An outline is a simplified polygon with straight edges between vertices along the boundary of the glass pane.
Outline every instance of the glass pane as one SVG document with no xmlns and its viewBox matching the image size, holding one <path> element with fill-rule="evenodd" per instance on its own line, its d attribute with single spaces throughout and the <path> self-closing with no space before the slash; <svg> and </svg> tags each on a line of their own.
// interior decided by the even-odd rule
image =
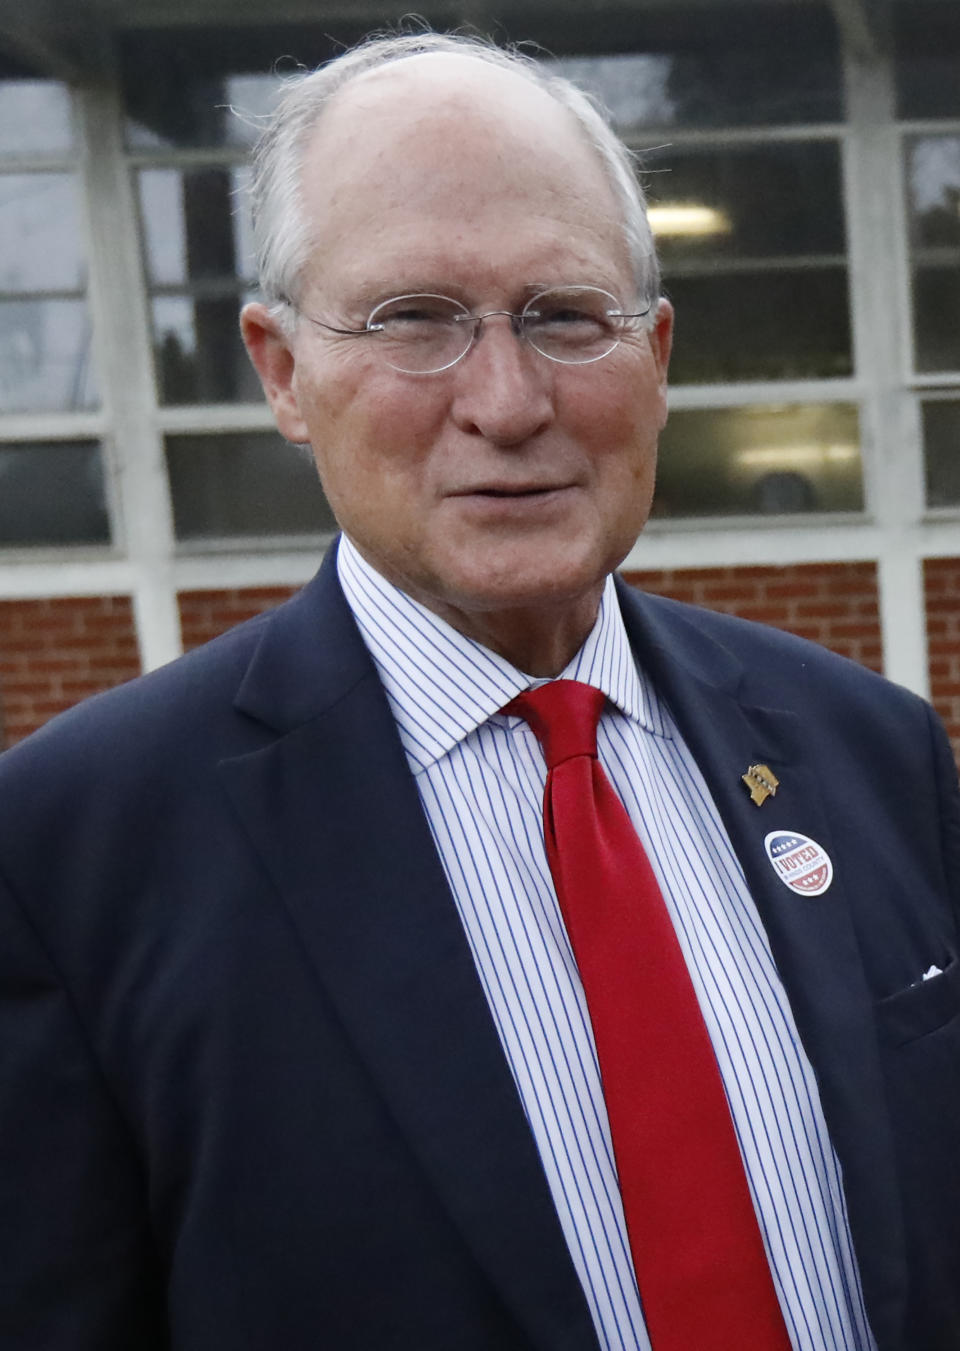
<svg viewBox="0 0 960 1351">
<path fill-rule="evenodd" d="M 28 80 L 1 80 L 0 85 L 0 156 L 24 156 L 37 153 L 70 151 L 73 144 L 70 101 L 66 86 L 50 81 Z"/>
<path fill-rule="evenodd" d="M 331 22 L 318 19 L 315 23 L 249 24 L 205 28 L 200 26 L 129 30 L 121 35 L 121 63 L 128 143 L 135 148 L 248 146 L 258 137 L 258 121 L 271 111 L 280 89 L 279 75 L 312 69 L 364 35 L 370 25 L 362 20 Z"/>
<path fill-rule="evenodd" d="M 899 113 L 901 117 L 931 118 L 960 116 L 960 12 L 955 0 L 897 0 L 895 7 L 895 65 Z"/>
<path fill-rule="evenodd" d="M 574 58 L 561 65 L 612 104 L 623 125 L 705 126 L 836 121 L 842 116 L 840 64 L 835 29 L 827 6 L 774 3 L 676 4 L 604 6 L 602 21 L 593 21 L 589 6 L 514 0 L 511 5 L 497 5 L 488 23 L 503 42 L 532 40 L 546 50 Z M 247 145 L 256 131 L 249 122 L 269 109 L 275 96 L 274 62 L 283 70 L 311 69 L 362 37 L 374 25 L 369 6 L 339 6 L 340 18 L 319 16 L 314 23 L 255 24 L 212 28 L 131 29 L 121 35 L 121 58 L 129 143 L 138 147 Z M 349 18 L 350 8 L 369 11 Z"/>
<path fill-rule="evenodd" d="M 153 285 L 181 285 L 189 281 L 216 278 L 252 277 L 254 272 L 251 225 L 246 191 L 249 169 L 214 166 L 187 170 L 161 169 L 143 170 L 139 175 L 140 206 L 148 280 Z"/>
<path fill-rule="evenodd" d="M 614 41 L 623 53 L 560 59 L 555 67 L 599 98 L 622 130 L 651 126 L 709 127 L 830 121 L 841 118 L 841 77 L 835 34 L 825 13 L 782 6 L 727 4 L 693 9 L 679 5 L 640 12 L 635 6 L 619 23 L 615 15 L 597 27 L 596 41 L 603 41 L 611 53 Z M 584 50 L 593 38 L 581 14 L 573 31 L 562 35 Z M 560 44 L 554 35 L 533 31 L 523 33 L 556 50 Z"/>
<path fill-rule="evenodd" d="M 0 293 L 84 289 L 85 279 L 78 186 L 72 173 L 0 174 Z"/>
<path fill-rule="evenodd" d="M 217 435 L 168 436 L 166 446 L 177 539 L 183 540 L 278 535 L 312 535 L 335 530 L 335 521 L 323 495 L 309 450 L 288 445 L 277 434 L 252 432 Z"/>
<path fill-rule="evenodd" d="M 662 438 L 653 516 L 657 518 L 816 512 L 859 511 L 863 509 L 863 486 L 857 409 L 850 405 L 757 405 L 730 409 L 673 411 Z"/>
<path fill-rule="evenodd" d="M 960 264 L 949 268 L 917 268 L 913 276 L 915 361 L 918 372 L 935 372 L 960 370 Z"/>
<path fill-rule="evenodd" d="M 13 300 L 0 302 L 0 412 L 45 411 L 71 411 L 92 407 L 98 402 L 98 392 L 92 365 L 90 320 L 86 302 L 82 300 Z"/>
<path fill-rule="evenodd" d="M 758 379 L 831 378 L 851 375 L 852 364 L 846 268 L 742 271 L 725 275 L 668 277 L 665 289 L 675 305 L 677 317 L 670 376 L 674 383 L 696 383 Z"/>
<path fill-rule="evenodd" d="M 205 298 L 184 296 L 160 297 L 152 302 L 156 369 L 161 401 L 165 404 L 191 404 L 207 402 L 259 402 L 262 398 L 262 388 L 249 360 L 240 335 L 238 317 L 242 297 L 233 293 Z"/>
<path fill-rule="evenodd" d="M 960 264 L 960 135 L 945 135 L 917 138 L 908 142 L 908 190 L 912 244 L 915 250 L 943 248 L 955 248 Z"/>
<path fill-rule="evenodd" d="M 127 142 L 133 148 L 138 149 L 177 145 L 234 146 L 250 148 L 258 138 L 262 122 L 272 111 L 282 89 L 281 79 L 277 74 L 229 74 L 219 77 L 199 77 L 192 90 L 193 100 L 174 107 L 167 103 L 168 91 L 162 91 L 159 82 L 150 81 L 134 101 L 144 121 L 129 119 L 127 126 Z"/>
<path fill-rule="evenodd" d="M 25 442 L 0 445 L 0 546 L 108 543 L 110 538 L 100 448 L 96 442 Z"/>
<path fill-rule="evenodd" d="M 549 68 L 571 80 L 598 99 L 611 116 L 617 127 L 624 130 L 649 126 L 674 125 L 682 114 L 682 106 L 678 104 L 671 91 L 675 81 L 676 58 L 668 54 L 633 53 L 594 57 L 576 57 L 544 62 Z"/>
<path fill-rule="evenodd" d="M 648 160 L 648 188 L 653 224 L 665 270 L 708 259 L 830 255 L 844 255 L 846 247 L 838 144 L 813 142 L 691 152 L 668 148 Z"/>
<path fill-rule="evenodd" d="M 960 369 L 960 184 L 960 135 L 918 137 L 907 143 L 907 183 L 913 265 L 914 332 L 916 369 L 926 372 Z"/>
<path fill-rule="evenodd" d="M 926 481 L 926 498 L 928 507 L 960 505 L 960 401 L 946 400 L 932 400 L 924 403 L 922 408 Z"/>
<path fill-rule="evenodd" d="M 216 76 L 207 76 L 191 70 L 178 69 L 180 63 L 175 58 L 149 78 L 140 77 L 128 82 L 126 93 L 130 116 L 127 123 L 126 140 L 132 149 L 184 146 L 216 147 L 231 143 L 230 127 L 238 120 L 230 110 L 226 79 Z"/>
</svg>

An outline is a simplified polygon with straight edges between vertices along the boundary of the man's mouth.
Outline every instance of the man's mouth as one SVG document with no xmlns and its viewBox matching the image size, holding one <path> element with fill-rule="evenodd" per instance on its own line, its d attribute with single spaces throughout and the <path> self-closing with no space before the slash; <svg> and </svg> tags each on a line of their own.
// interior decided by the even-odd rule
<svg viewBox="0 0 960 1351">
<path fill-rule="evenodd" d="M 510 498 L 543 496 L 560 490 L 569 485 L 561 484 L 550 484 L 546 485 L 486 486 L 466 489 L 455 495 L 462 496 L 480 496 L 492 498 Z"/>
</svg>

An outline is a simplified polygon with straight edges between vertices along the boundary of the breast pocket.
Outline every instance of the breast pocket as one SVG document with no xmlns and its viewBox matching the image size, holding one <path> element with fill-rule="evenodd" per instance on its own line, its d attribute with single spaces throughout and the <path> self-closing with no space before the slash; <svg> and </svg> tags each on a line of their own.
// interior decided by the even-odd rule
<svg viewBox="0 0 960 1351">
<path fill-rule="evenodd" d="M 890 1047 L 902 1046 L 934 1032 L 960 1017 L 960 961 L 955 956 L 950 958 L 939 973 L 918 981 L 880 1001 L 878 1005 L 878 1021 L 883 1041 Z"/>
</svg>

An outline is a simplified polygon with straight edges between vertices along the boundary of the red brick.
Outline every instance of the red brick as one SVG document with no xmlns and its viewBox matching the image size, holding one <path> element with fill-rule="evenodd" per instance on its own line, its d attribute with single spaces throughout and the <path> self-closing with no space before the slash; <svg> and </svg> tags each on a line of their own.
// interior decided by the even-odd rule
<svg viewBox="0 0 960 1351">
<path fill-rule="evenodd" d="M 812 581 L 786 581 L 782 582 L 771 582 L 766 589 L 766 595 L 772 599 L 786 599 L 810 597 L 819 595 L 819 587 Z"/>
<path fill-rule="evenodd" d="M 181 592 L 178 598 L 184 647 L 189 650 L 219 635 L 245 620 L 274 607 L 289 597 L 295 588 L 283 586 L 266 586 L 222 591 Z"/>
<path fill-rule="evenodd" d="M 0 650 L 4 655 L 0 673 L 0 706 L 6 740 L 9 744 L 32 732 L 46 720 L 81 698 L 138 675 L 140 666 L 130 598 L 126 596 L 41 598 L 0 603 Z"/>
<path fill-rule="evenodd" d="M 876 634 L 876 625 L 862 622 L 842 623 L 838 622 L 829 624 L 828 628 L 831 635 L 835 640 L 870 638 Z"/>
<path fill-rule="evenodd" d="M 797 601 L 793 607 L 794 613 L 799 617 L 805 617 L 821 619 L 848 618 L 852 615 L 859 616 L 857 607 L 848 603 L 822 598 L 817 600 L 803 601 Z"/>
<path fill-rule="evenodd" d="M 960 558 L 926 559 L 924 571 L 931 700 L 946 725 L 957 755 L 960 761 L 960 643 Z"/>
<path fill-rule="evenodd" d="M 709 607 L 712 603 L 729 601 L 736 603 L 742 602 L 748 597 L 756 600 L 760 598 L 761 593 L 758 588 L 744 586 L 733 579 L 720 584 L 706 585 L 699 589 Z"/>
</svg>

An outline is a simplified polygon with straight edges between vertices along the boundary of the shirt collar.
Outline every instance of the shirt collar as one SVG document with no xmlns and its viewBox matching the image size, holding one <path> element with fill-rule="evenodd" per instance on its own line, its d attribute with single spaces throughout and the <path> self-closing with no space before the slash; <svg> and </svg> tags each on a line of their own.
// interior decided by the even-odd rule
<svg viewBox="0 0 960 1351">
<path fill-rule="evenodd" d="M 448 753 L 521 691 L 543 682 L 526 675 L 496 653 L 453 629 L 448 623 L 388 581 L 365 560 L 344 534 L 338 550 L 338 575 L 344 594 L 381 678 L 413 773 L 420 773 Z M 606 579 L 597 620 L 587 639 L 560 676 L 599 687 L 621 711 L 651 733 L 667 735 L 663 718 L 652 686 L 639 669 L 626 634 L 612 577 Z"/>
</svg>

